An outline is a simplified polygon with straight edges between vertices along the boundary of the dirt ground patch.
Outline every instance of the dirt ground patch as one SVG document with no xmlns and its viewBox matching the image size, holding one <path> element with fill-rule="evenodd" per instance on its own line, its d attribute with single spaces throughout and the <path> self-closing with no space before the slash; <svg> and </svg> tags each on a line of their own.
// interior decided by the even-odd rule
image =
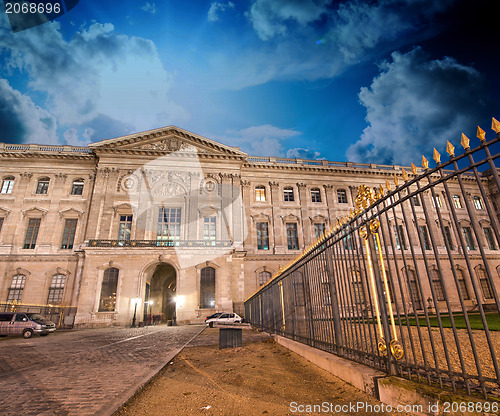
<svg viewBox="0 0 500 416">
<path fill-rule="evenodd" d="M 219 350 L 217 345 L 217 329 L 207 329 L 193 341 L 192 346 L 185 349 L 141 391 L 134 396 L 123 408 L 116 412 L 114 416 L 146 416 L 173 415 L 178 416 L 207 415 L 241 416 L 252 415 L 282 415 L 315 414 L 314 412 L 298 412 L 300 405 L 320 405 L 325 402 L 333 406 L 359 402 L 370 406 L 383 405 L 378 401 L 274 342 L 266 336 L 252 331 L 244 331 L 243 347 Z M 371 411 L 333 412 L 329 414 L 354 414 L 359 415 L 390 414 Z"/>
</svg>

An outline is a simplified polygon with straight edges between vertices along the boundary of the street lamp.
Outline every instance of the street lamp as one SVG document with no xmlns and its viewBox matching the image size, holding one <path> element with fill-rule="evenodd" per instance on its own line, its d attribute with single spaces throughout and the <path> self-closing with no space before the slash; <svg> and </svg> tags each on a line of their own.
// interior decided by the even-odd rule
<svg viewBox="0 0 500 416">
<path fill-rule="evenodd" d="M 132 302 L 134 305 L 134 311 L 132 323 L 131 327 L 134 328 L 136 327 L 136 316 L 137 308 L 141 301 L 141 299 L 139 298 L 132 298 Z"/>
</svg>

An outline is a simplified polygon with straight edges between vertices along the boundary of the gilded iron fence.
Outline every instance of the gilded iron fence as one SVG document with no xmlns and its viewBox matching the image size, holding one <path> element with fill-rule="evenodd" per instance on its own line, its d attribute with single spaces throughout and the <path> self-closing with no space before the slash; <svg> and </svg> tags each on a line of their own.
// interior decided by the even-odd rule
<svg viewBox="0 0 500 416">
<path fill-rule="evenodd" d="M 447 151 L 451 159 L 441 163 L 439 152 L 434 151 L 435 168 L 430 168 L 426 159 L 422 158 L 422 169 L 412 165 L 409 173 L 404 169 L 389 182 L 372 187 L 361 186 L 356 201 L 356 209 L 349 216 L 337 219 L 335 225 L 299 256 L 245 301 L 245 317 L 252 325 L 401 377 L 471 394 L 500 396 L 500 372 L 497 359 L 500 355 L 500 304 L 498 296 L 500 285 L 500 179 L 495 163 L 500 154 L 494 152 L 500 141 L 500 123 L 493 119 L 494 140 L 486 141 L 484 130 L 478 129 L 479 146 L 471 150 L 467 136 L 462 135 L 463 154 L 455 156 L 453 146 L 448 142 Z"/>
</svg>

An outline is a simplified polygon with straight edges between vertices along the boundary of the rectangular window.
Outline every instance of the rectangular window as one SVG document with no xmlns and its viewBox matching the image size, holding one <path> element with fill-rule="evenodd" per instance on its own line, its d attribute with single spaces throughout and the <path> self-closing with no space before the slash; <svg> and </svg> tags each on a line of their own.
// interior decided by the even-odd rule
<svg viewBox="0 0 500 416">
<path fill-rule="evenodd" d="M 436 207 L 441 208 L 442 206 L 441 199 L 439 195 L 435 195 L 435 197 L 431 197 L 432 202 L 434 207 Z"/>
<path fill-rule="evenodd" d="M 159 212 L 157 228 L 157 245 L 162 246 L 171 246 L 178 245 L 180 238 L 181 216 L 181 208 L 165 208 L 159 208 Z"/>
<path fill-rule="evenodd" d="M 415 195 L 412 197 L 414 204 L 414 206 L 420 206 L 421 204 L 420 205 L 420 200 L 418 196 L 419 195 Z"/>
<path fill-rule="evenodd" d="M 256 224 L 257 228 L 257 240 L 258 250 L 268 250 L 269 248 L 268 222 L 260 222 Z"/>
<path fill-rule="evenodd" d="M 287 202 L 293 202 L 294 200 L 294 193 L 292 188 L 285 188 L 284 191 L 284 201 Z"/>
<path fill-rule="evenodd" d="M 459 289 L 463 299 L 465 300 L 469 300 L 470 296 L 466 285 L 465 279 L 465 275 L 463 270 L 457 270 L 458 277 Z"/>
<path fill-rule="evenodd" d="M 205 243 L 209 244 L 210 245 L 215 245 L 216 239 L 216 219 L 215 215 L 210 217 L 205 217 L 204 220 L 204 225 L 203 236 Z"/>
<path fill-rule="evenodd" d="M 436 297 L 438 301 L 442 301 L 445 300 L 444 292 L 442 282 L 440 276 L 440 274 L 438 270 L 431 270 L 431 276 L 433 289 Z"/>
<path fill-rule="evenodd" d="M 451 234 L 451 231 L 449 226 L 444 226 L 444 232 L 446 240 L 449 246 L 450 250 L 453 250 L 454 248 L 453 242 Z"/>
<path fill-rule="evenodd" d="M 57 274 L 52 277 L 51 285 L 49 289 L 47 301 L 48 304 L 61 304 L 63 295 L 66 278 L 66 276 L 61 274 Z"/>
<path fill-rule="evenodd" d="M 12 193 L 12 191 L 14 183 L 14 178 L 6 178 L 8 179 L 4 179 L 2 183 L 2 187 L 0 193 L 4 194 L 8 194 Z"/>
<path fill-rule="evenodd" d="M 82 181 L 74 181 L 72 185 L 71 195 L 82 195 L 83 193 L 84 182 Z"/>
<path fill-rule="evenodd" d="M 345 190 L 341 189 L 337 191 L 337 195 L 338 203 L 347 203 L 347 194 Z"/>
<path fill-rule="evenodd" d="M 321 197 L 320 190 L 318 189 L 312 189 L 311 192 L 311 198 L 312 202 L 321 202 Z"/>
<path fill-rule="evenodd" d="M 315 237 L 318 238 L 324 234 L 325 230 L 325 224 L 323 223 L 315 223 L 314 226 Z"/>
<path fill-rule="evenodd" d="M 485 227 L 483 228 L 487 245 L 490 250 L 496 250 L 496 246 L 495 244 L 493 235 L 492 230 L 490 227 Z"/>
<path fill-rule="evenodd" d="M 479 279 L 484 298 L 487 299 L 493 299 L 493 293 L 491 285 L 489 280 L 484 269 L 479 267 L 476 269 L 476 273 Z"/>
<path fill-rule="evenodd" d="M 265 187 L 263 186 L 259 186 L 255 188 L 255 193 L 256 201 L 266 201 Z"/>
<path fill-rule="evenodd" d="M 406 246 L 404 234 L 402 225 L 397 225 L 399 226 L 394 225 L 393 228 L 396 242 L 396 246 L 398 250 L 402 250 L 400 249 L 406 250 Z"/>
<path fill-rule="evenodd" d="M 61 247 L 61 249 L 72 249 L 73 247 L 77 224 L 78 219 L 66 219 L 65 221 L 65 225 Z"/>
<path fill-rule="evenodd" d="M 133 216 L 131 215 L 120 215 L 120 220 L 118 232 L 118 240 L 123 241 L 130 241 L 131 237 L 131 231 Z"/>
<path fill-rule="evenodd" d="M 7 298 L 7 302 L 15 302 L 13 301 L 20 302 L 21 300 L 23 291 L 25 283 L 26 277 L 25 275 L 18 274 L 13 277 L 11 285 L 9 289 Z"/>
<path fill-rule="evenodd" d="M 459 195 L 454 195 L 452 196 L 453 202 L 453 204 L 455 208 L 462 208 L 462 204 L 461 199 Z"/>
<path fill-rule="evenodd" d="M 49 184 L 49 180 L 47 180 L 43 179 L 45 180 L 40 180 L 37 185 L 36 192 L 36 194 L 39 194 L 46 195 L 48 191 Z"/>
<path fill-rule="evenodd" d="M 29 218 L 28 228 L 26 233 L 25 242 L 23 248 L 26 249 L 34 249 L 35 247 L 38 234 L 41 220 L 40 218 L 31 218 L 30 220 Z"/>
<path fill-rule="evenodd" d="M 474 205 L 477 210 L 481 210 L 484 209 L 483 203 L 481 197 L 477 196 L 474 196 L 473 199 Z"/>
<path fill-rule="evenodd" d="M 286 223 L 287 241 L 288 250 L 289 249 L 294 250 L 298 250 L 299 248 L 298 244 L 298 240 L 297 223 Z"/>
<path fill-rule="evenodd" d="M 2 217 L 0 217 L 0 232 L 1 232 L 4 220 L 4 218 Z"/>
<path fill-rule="evenodd" d="M 466 244 L 468 250 L 475 250 L 475 246 L 474 241 L 472 235 L 471 228 L 469 227 L 462 227 L 462 231 Z"/>
<path fill-rule="evenodd" d="M 430 242 L 427 227 L 425 226 L 419 226 L 419 230 L 421 235 L 425 250 L 431 250 Z"/>
</svg>

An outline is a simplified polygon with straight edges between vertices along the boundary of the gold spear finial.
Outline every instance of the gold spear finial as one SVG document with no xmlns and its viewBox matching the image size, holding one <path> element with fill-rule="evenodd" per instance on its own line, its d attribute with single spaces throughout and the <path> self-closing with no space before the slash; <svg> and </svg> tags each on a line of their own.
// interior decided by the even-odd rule
<svg viewBox="0 0 500 416">
<path fill-rule="evenodd" d="M 497 134 L 500 133 L 500 122 L 494 118 L 492 118 L 492 127 L 491 125 L 492 130 L 496 132 Z"/>
<path fill-rule="evenodd" d="M 394 182 L 396 186 L 396 188 L 399 184 L 399 180 L 396 174 L 394 174 Z"/>
<path fill-rule="evenodd" d="M 469 139 L 466 135 L 462 133 L 461 136 L 461 144 L 464 148 L 465 150 L 471 147 L 469 145 L 470 140 Z"/>
<path fill-rule="evenodd" d="M 404 181 L 407 181 L 408 179 L 408 175 L 405 169 L 403 167 L 402 169 L 402 176 Z"/>
<path fill-rule="evenodd" d="M 485 135 L 485 131 L 478 126 L 477 129 L 477 137 L 480 139 L 481 143 L 482 143 L 486 141 Z"/>
<path fill-rule="evenodd" d="M 384 190 L 382 185 L 381 186 L 380 184 L 379 189 L 380 194 L 383 198 L 384 194 Z"/>
<path fill-rule="evenodd" d="M 388 180 L 387 178 L 386 180 L 386 189 L 389 191 L 391 191 L 391 186 L 389 181 Z"/>
<path fill-rule="evenodd" d="M 424 170 L 427 170 L 429 165 L 428 162 L 428 160 L 424 157 L 426 156 L 422 156 L 422 168 L 423 166 Z"/>
<path fill-rule="evenodd" d="M 447 145 L 446 150 L 450 157 L 453 157 L 454 155 L 454 151 L 455 147 L 449 142 L 451 141 L 447 141 Z"/>
<path fill-rule="evenodd" d="M 440 164 L 441 160 L 440 162 L 440 153 L 435 149 L 437 148 L 434 148 L 433 157 L 434 161 L 438 164 Z"/>
<path fill-rule="evenodd" d="M 412 161 L 411 166 L 411 171 L 413 175 L 417 175 L 417 168 Z"/>
</svg>

